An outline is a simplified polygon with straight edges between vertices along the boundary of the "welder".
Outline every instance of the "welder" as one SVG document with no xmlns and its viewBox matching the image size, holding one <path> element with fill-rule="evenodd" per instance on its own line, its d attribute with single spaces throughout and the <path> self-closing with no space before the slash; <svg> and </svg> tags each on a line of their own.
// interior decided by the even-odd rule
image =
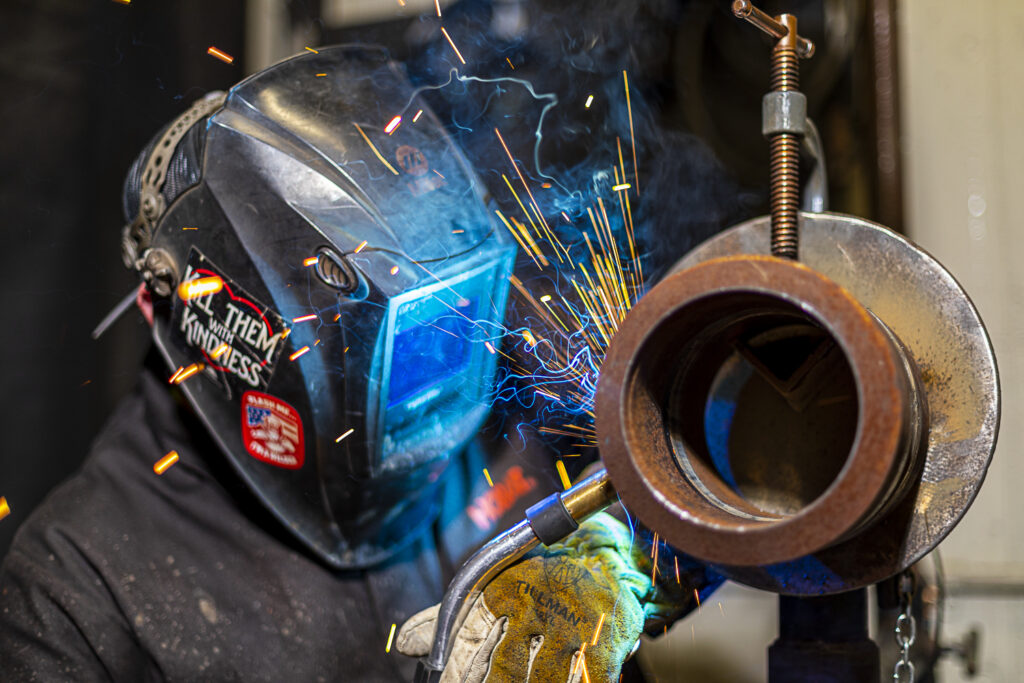
<svg viewBox="0 0 1024 683">
<path fill-rule="evenodd" d="M 51 495 L 21 529 L 0 573 L 0 676 L 5 680 L 412 680 L 416 657 L 430 650 L 436 604 L 458 563 L 490 537 L 521 518 L 526 507 L 558 487 L 548 452 L 478 435 L 489 408 L 515 247 L 492 215 L 482 183 L 398 67 L 381 50 L 338 47 L 294 57 L 199 101 L 155 136 L 129 171 L 124 190 L 123 261 L 142 278 L 136 302 L 152 329 L 154 343 L 133 393 L 114 412 L 81 470 Z M 563 542 L 534 553 L 499 576 L 478 600 L 458 635 L 443 681 L 616 680 L 644 630 L 660 632 L 717 581 L 699 565 L 665 552 L 657 559 L 620 519 L 601 513 Z"/>
</svg>

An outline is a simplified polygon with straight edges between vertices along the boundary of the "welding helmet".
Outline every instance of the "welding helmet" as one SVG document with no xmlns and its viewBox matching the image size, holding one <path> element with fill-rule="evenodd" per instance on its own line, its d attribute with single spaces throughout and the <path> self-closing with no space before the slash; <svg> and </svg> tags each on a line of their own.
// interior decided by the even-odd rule
<svg viewBox="0 0 1024 683">
<path fill-rule="evenodd" d="M 470 441 L 486 416 L 515 246 L 493 220 L 481 182 L 401 71 L 381 49 L 336 46 L 290 58 L 244 80 L 226 93 L 209 94 L 163 131 L 141 154 L 126 180 L 123 247 L 126 264 L 140 272 L 154 298 L 154 339 L 176 382 L 242 479 L 284 526 L 332 568 L 371 566 L 391 556 L 436 518 L 436 491 L 448 460 Z"/>
</svg>

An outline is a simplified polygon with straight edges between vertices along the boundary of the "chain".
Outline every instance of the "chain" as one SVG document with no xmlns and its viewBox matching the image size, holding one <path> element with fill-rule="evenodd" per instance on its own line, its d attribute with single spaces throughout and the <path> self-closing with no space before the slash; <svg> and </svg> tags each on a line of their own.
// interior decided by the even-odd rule
<svg viewBox="0 0 1024 683">
<path fill-rule="evenodd" d="M 916 576 L 909 569 L 899 577 L 899 595 L 901 611 L 896 621 L 894 632 L 896 642 L 900 649 L 900 657 L 894 667 L 892 679 L 899 683 L 914 683 L 915 677 L 915 669 L 910 657 L 910 649 L 916 639 L 916 621 L 913 615 L 913 598 L 916 585 Z"/>
</svg>

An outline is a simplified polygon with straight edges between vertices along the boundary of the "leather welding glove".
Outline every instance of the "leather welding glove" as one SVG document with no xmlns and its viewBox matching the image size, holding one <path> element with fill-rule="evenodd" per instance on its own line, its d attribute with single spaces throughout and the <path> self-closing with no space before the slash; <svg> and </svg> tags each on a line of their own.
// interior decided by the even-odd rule
<svg viewBox="0 0 1024 683">
<path fill-rule="evenodd" d="M 623 523 L 603 512 L 586 521 L 566 541 L 535 551 L 494 578 L 472 606 L 461 629 L 455 635 L 449 660 L 440 680 L 444 683 L 545 682 L 618 681 L 622 664 L 634 652 L 645 625 L 653 630 L 693 608 L 696 589 L 710 585 L 703 567 L 688 560 L 678 581 L 673 559 L 662 558 L 655 580 L 650 544 L 641 544 Z M 402 627 L 396 641 L 397 650 L 408 656 L 426 656 L 431 648 L 439 605 L 414 614 Z"/>
</svg>

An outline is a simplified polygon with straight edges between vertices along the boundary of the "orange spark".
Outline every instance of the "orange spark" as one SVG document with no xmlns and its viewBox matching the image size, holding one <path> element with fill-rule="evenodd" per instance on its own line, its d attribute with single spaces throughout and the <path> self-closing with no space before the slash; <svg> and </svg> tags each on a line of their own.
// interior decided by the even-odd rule
<svg viewBox="0 0 1024 683">
<path fill-rule="evenodd" d="M 194 363 L 184 368 L 180 368 L 170 380 L 170 383 L 176 384 L 180 384 L 203 369 L 205 365 L 197 363 Z"/>
<path fill-rule="evenodd" d="M 161 475 L 168 469 L 178 461 L 179 457 L 178 453 L 172 450 L 153 465 L 153 470 L 157 475 Z"/>
<path fill-rule="evenodd" d="M 324 73 L 318 73 L 314 75 L 317 77 L 324 77 L 328 74 Z"/>
<path fill-rule="evenodd" d="M 495 348 L 494 347 L 490 342 L 486 341 L 484 343 L 485 346 L 491 354 L 495 354 L 496 352 Z"/>
<path fill-rule="evenodd" d="M 589 109 L 594 99 L 594 95 L 589 95 L 585 103 L 585 108 Z"/>
<path fill-rule="evenodd" d="M 289 357 L 290 361 L 294 361 L 306 353 L 310 350 L 310 346 L 304 346 L 293 353 Z"/>
<path fill-rule="evenodd" d="M 207 51 L 208 54 L 228 64 L 232 64 L 234 60 L 232 56 L 215 47 L 216 46 L 210 46 Z"/>
<path fill-rule="evenodd" d="M 678 557 L 674 557 L 675 570 L 675 574 L 677 579 L 677 583 L 681 585 L 681 582 L 678 561 Z"/>
<path fill-rule="evenodd" d="M 227 353 L 231 352 L 231 347 L 226 342 L 222 342 L 214 351 L 212 354 L 212 358 L 216 360 Z"/>
<path fill-rule="evenodd" d="M 488 468 L 483 468 L 483 472 L 486 479 L 489 485 L 492 489 L 494 485 L 491 477 L 487 469 Z"/>
<path fill-rule="evenodd" d="M 515 70 L 515 68 L 513 64 L 507 56 L 506 59 L 506 60 L 510 67 L 511 68 L 514 70 Z"/>
<path fill-rule="evenodd" d="M 121 3 L 119 4 L 129 5 L 131 1 L 132 0 L 113 0 L 116 2 Z"/>
<path fill-rule="evenodd" d="M 318 50 L 312 48 L 307 46 L 305 46 L 305 49 L 315 54 L 319 54 Z"/>
<path fill-rule="evenodd" d="M 399 267 L 397 266 L 393 266 L 390 270 L 390 274 L 392 275 L 396 275 L 399 271 Z"/>
<path fill-rule="evenodd" d="M 182 229 L 183 231 L 188 230 L 198 230 L 198 228 L 196 227 L 182 227 Z"/>
<path fill-rule="evenodd" d="M 354 251 L 354 253 L 359 253 L 365 248 L 367 244 L 367 243 L 366 239 L 358 245 Z"/>
<path fill-rule="evenodd" d="M 605 619 L 605 614 L 606 613 L 602 612 L 592 640 L 590 645 L 596 645 L 600 633 Z"/>
<path fill-rule="evenodd" d="M 628 115 L 630 126 L 631 139 L 634 165 L 634 180 L 636 184 L 636 190 L 638 196 L 639 194 L 639 188 L 638 167 L 637 163 L 635 139 L 633 121 L 630 98 L 627 72 L 624 69 L 623 73 Z"/>
<path fill-rule="evenodd" d="M 177 291 L 180 298 L 185 301 L 217 293 L 221 291 L 223 287 L 223 280 L 217 276 L 209 276 L 185 281 L 180 284 Z"/>
<path fill-rule="evenodd" d="M 315 265 L 319 259 L 317 256 L 311 256 L 303 260 L 303 266 L 307 267 Z"/>
<path fill-rule="evenodd" d="M 335 439 L 335 442 L 338 443 L 354 432 L 354 428 L 351 428 L 345 432 Z"/>
<path fill-rule="evenodd" d="M 5 497 L 0 497 L 0 520 L 1 520 L 10 514 L 10 509 L 7 501 Z"/>
<path fill-rule="evenodd" d="M 700 611 L 701 607 L 701 604 L 699 594 L 697 588 L 693 588 L 695 589 L 693 590 L 697 606 L 699 611 Z"/>
<path fill-rule="evenodd" d="M 569 478 L 563 461 L 560 459 L 556 461 L 556 467 L 560 480 L 563 485 L 564 489 L 569 489 L 571 485 L 570 479 Z"/>
<path fill-rule="evenodd" d="M 420 109 L 414 116 L 412 120 L 413 123 L 416 123 L 422 114 L 424 110 Z"/>
<path fill-rule="evenodd" d="M 619 191 L 631 189 L 631 185 L 628 183 L 621 183 L 612 187 L 612 191 Z"/>
<path fill-rule="evenodd" d="M 401 123 L 402 119 L 401 115 L 397 115 L 385 126 L 384 131 L 390 136 L 397 128 Z"/>
<path fill-rule="evenodd" d="M 366 135 L 358 123 L 353 122 L 353 124 L 357 129 L 361 136 L 377 157 L 395 176 L 399 175 L 398 171 L 387 161 Z"/>
<path fill-rule="evenodd" d="M 465 65 L 466 63 L 460 52 L 456 46 L 452 39 L 444 27 L 441 27 L 441 31 L 444 35 L 447 40 L 456 54 L 461 63 Z"/>
<path fill-rule="evenodd" d="M 293 318 L 292 322 L 297 323 L 317 319 L 317 314 L 309 314 Z"/>
<path fill-rule="evenodd" d="M 439 0 L 435 0 L 435 7 L 438 18 L 442 16 L 441 10 L 439 4 Z"/>
</svg>

